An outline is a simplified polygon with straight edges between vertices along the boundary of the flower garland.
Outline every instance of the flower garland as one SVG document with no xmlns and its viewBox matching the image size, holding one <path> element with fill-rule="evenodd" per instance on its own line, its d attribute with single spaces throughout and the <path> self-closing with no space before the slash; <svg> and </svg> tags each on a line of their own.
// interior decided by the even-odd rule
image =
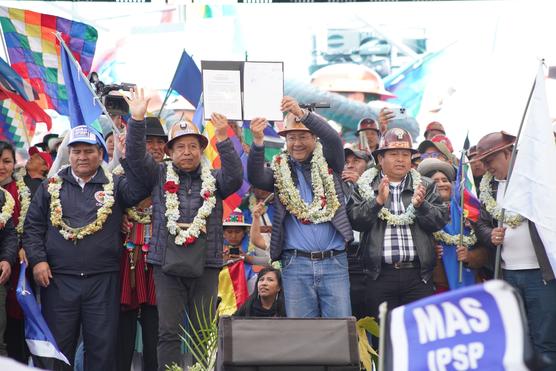
<svg viewBox="0 0 556 371">
<path fill-rule="evenodd" d="M 103 226 L 108 217 L 112 212 L 112 207 L 115 201 L 113 194 L 114 185 L 113 181 L 113 177 L 111 173 L 104 171 L 109 183 L 103 184 L 103 195 L 104 203 L 97 211 L 97 217 L 94 221 L 83 227 L 75 228 L 68 226 L 63 220 L 63 211 L 60 199 L 60 192 L 63 182 L 62 178 L 59 175 L 49 178 L 48 191 L 51 196 L 50 207 L 50 219 L 53 226 L 59 229 L 61 235 L 67 240 L 76 241 L 99 231 Z"/>
<path fill-rule="evenodd" d="M 399 226 L 413 224 L 415 217 L 415 208 L 412 203 L 407 208 L 403 214 L 397 215 L 392 214 L 390 210 L 383 206 L 378 213 L 378 217 L 383 220 L 389 225 Z M 379 170 L 375 167 L 374 167 L 367 170 L 362 174 L 357 183 L 361 196 L 369 200 L 373 200 L 375 197 L 374 191 L 371 186 L 372 183 L 379 174 Z M 412 168 L 410 172 L 413 182 L 413 190 L 415 193 L 421 182 L 421 174 Z"/>
<path fill-rule="evenodd" d="M 304 224 L 329 222 L 334 216 L 340 205 L 335 188 L 331 169 L 329 169 L 323 154 L 322 145 L 317 142 L 311 161 L 311 171 L 313 198 L 312 204 L 308 204 L 301 198 L 300 193 L 293 181 L 291 170 L 288 163 L 289 157 L 288 153 L 284 151 L 273 158 L 271 165 L 276 183 L 275 183 L 280 201 L 285 207 L 288 212 L 293 215 Z"/>
<path fill-rule="evenodd" d="M 14 177 L 16 181 L 20 203 L 21 204 L 19 217 L 18 220 L 18 224 L 16 228 L 16 232 L 20 235 L 23 233 L 24 223 L 31 201 L 31 191 L 27 186 L 24 181 L 24 175 L 25 171 L 23 167 L 22 170 L 15 173 Z"/>
<path fill-rule="evenodd" d="M 499 220 L 501 219 L 501 208 L 497 206 L 497 203 L 492 194 L 491 183 L 493 176 L 487 171 L 483 176 L 480 185 L 480 200 L 485 206 L 486 210 L 494 219 Z M 506 210 L 505 213 L 503 223 L 508 225 L 511 228 L 515 228 L 522 224 L 525 219 L 520 215 L 515 213 L 511 213 Z"/>
<path fill-rule="evenodd" d="M 202 181 L 200 194 L 204 201 L 193 221 L 190 226 L 186 229 L 181 228 L 178 224 L 178 220 L 180 215 L 178 194 L 179 188 L 179 177 L 171 164 L 166 166 L 166 182 L 163 187 L 166 200 L 165 204 L 166 208 L 165 216 L 167 217 L 167 228 L 171 235 L 175 235 L 175 243 L 178 245 L 188 245 L 194 243 L 202 230 L 206 228 L 206 221 L 216 204 L 216 199 L 215 195 L 216 187 L 216 181 L 210 170 L 209 166 L 202 166 L 201 171 L 201 181 Z"/>
<path fill-rule="evenodd" d="M 8 191 L 1 187 L 0 188 L 4 194 L 5 198 L 5 202 L 0 211 L 0 228 L 4 228 L 4 227 L 8 221 L 12 216 L 14 209 L 15 205 L 15 201 L 14 199 Z"/>
<path fill-rule="evenodd" d="M 446 232 L 442 230 L 437 232 L 433 233 L 433 236 L 437 242 L 440 242 L 449 245 L 457 246 L 460 245 L 460 234 L 455 235 L 451 235 Z M 475 231 L 471 231 L 470 235 L 463 235 L 463 246 L 468 248 L 475 245 L 477 242 L 477 238 L 474 232 Z"/>
<path fill-rule="evenodd" d="M 152 207 L 144 208 L 144 209 L 137 207 L 132 207 L 127 209 L 126 208 L 126 212 L 132 221 L 141 224 L 151 224 Z"/>
</svg>

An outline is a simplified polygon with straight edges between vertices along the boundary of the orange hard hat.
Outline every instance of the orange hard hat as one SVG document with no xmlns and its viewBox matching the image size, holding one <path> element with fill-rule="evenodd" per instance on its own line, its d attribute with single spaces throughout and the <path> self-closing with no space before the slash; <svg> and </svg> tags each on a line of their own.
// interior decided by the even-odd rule
<svg viewBox="0 0 556 371">
<path fill-rule="evenodd" d="M 382 80 L 376 72 L 367 66 L 351 63 L 341 63 L 326 66 L 314 72 L 311 76 L 311 84 L 312 84 L 323 90 L 334 92 L 358 92 L 376 94 L 385 97 L 395 97 L 395 95 L 385 90 Z"/>
</svg>

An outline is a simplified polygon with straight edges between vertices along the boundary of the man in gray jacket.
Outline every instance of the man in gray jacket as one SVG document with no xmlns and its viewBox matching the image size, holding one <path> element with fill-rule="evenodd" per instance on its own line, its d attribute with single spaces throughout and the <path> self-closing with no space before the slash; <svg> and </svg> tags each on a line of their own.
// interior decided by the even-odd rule
<svg viewBox="0 0 556 371">
<path fill-rule="evenodd" d="M 433 288 L 431 277 L 436 258 L 432 233 L 442 228 L 449 220 L 448 213 L 435 189 L 435 184 L 428 178 L 423 178 L 415 171 L 411 169 L 411 156 L 418 151 L 412 149 L 412 140 L 410 134 L 402 129 L 397 128 L 389 130 L 382 136 L 380 146 L 373 154 L 381 167 L 368 169 L 359 179 L 356 192 L 351 196 L 347 207 L 349 217 L 355 230 L 362 232 L 361 241 L 362 256 L 364 269 L 367 274 L 367 315 L 376 317 L 378 313 L 378 304 L 387 301 L 389 309 L 406 304 L 432 294 Z"/>
<path fill-rule="evenodd" d="M 162 371 L 174 363 L 183 366 L 180 334 L 187 312 L 196 330 L 198 319 L 196 313 L 208 313 L 210 308 L 216 306 L 219 271 L 222 265 L 223 236 L 222 221 L 223 208 L 222 200 L 238 190 L 243 182 L 243 169 L 240 158 L 228 136 L 228 120 L 222 115 L 214 113 L 211 117 L 221 161 L 221 169 L 211 170 L 203 154 L 209 140 L 200 134 L 196 126 L 188 121 L 180 121 L 171 128 L 165 150 L 172 161 L 167 163 L 159 164 L 148 154 L 134 162 L 128 158 L 127 163 L 131 168 L 141 167 L 143 185 L 152 190 L 153 218 L 152 237 L 147 261 L 153 265 L 159 318 L 158 369 Z M 145 134 L 144 111 L 133 112 L 128 131 L 134 136 L 142 138 L 144 147 Z M 199 259 L 200 269 L 193 273 L 183 264 L 188 260 Z M 200 248 L 204 256 L 188 255 Z M 188 253 L 183 261 L 178 257 Z"/>
<path fill-rule="evenodd" d="M 264 167 L 264 127 L 268 124 L 264 118 L 254 119 L 251 123 L 253 142 L 248 161 L 248 178 L 253 186 L 276 194 L 276 207 L 273 219 L 273 230 L 271 238 L 271 260 L 281 260 L 283 284 L 287 316 L 292 317 L 343 317 L 351 315 L 348 268 L 345 245 L 353 239 L 353 233 L 345 211 L 345 201 L 340 178 L 344 167 L 344 154 L 341 138 L 327 122 L 319 116 L 301 108 L 292 97 L 283 97 L 281 110 L 287 112 L 285 129 L 279 133 L 286 138 L 287 150 L 274 157 L 271 168 Z"/>
</svg>

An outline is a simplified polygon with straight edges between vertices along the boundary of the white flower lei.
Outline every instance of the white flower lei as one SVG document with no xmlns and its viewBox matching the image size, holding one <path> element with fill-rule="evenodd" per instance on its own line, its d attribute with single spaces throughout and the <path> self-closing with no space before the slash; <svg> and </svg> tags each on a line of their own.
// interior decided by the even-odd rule
<svg viewBox="0 0 556 371">
<path fill-rule="evenodd" d="M 487 211 L 495 220 L 500 220 L 501 216 L 501 208 L 497 206 L 497 202 L 493 197 L 491 187 L 491 182 L 493 178 L 492 174 L 486 172 L 483 176 L 480 185 L 480 201 L 484 204 Z M 515 228 L 522 224 L 525 219 L 520 215 L 515 213 L 511 213 L 506 210 L 504 218 L 503 223 L 506 224 L 511 228 Z"/>
<path fill-rule="evenodd" d="M 460 234 L 455 235 L 451 235 L 446 232 L 441 230 L 437 232 L 433 233 L 433 238 L 434 237 L 436 241 L 444 243 L 447 245 L 451 245 L 456 246 L 460 245 Z M 463 246 L 468 247 L 474 246 L 477 242 L 477 238 L 474 232 L 475 231 L 471 231 L 470 235 L 463 235 Z"/>
<path fill-rule="evenodd" d="M 5 201 L 0 212 L 0 228 L 3 228 L 12 216 L 14 209 L 15 205 L 15 201 L 11 195 L 8 191 L 1 187 L 0 188 L 4 194 L 5 197 Z"/>
<path fill-rule="evenodd" d="M 201 181 L 202 181 L 200 194 L 204 201 L 193 221 L 187 229 L 183 229 L 177 224 L 180 215 L 179 210 L 179 202 L 178 195 L 179 191 L 175 193 L 165 191 L 166 203 L 165 201 L 166 211 L 165 215 L 167 218 L 167 228 L 171 235 L 175 235 L 175 242 L 177 245 L 192 244 L 206 226 L 206 221 L 216 204 L 216 198 L 214 194 L 216 190 L 216 181 L 211 172 L 210 167 L 206 165 L 202 165 L 201 172 Z M 166 182 L 172 182 L 179 186 L 179 177 L 171 164 L 166 165 Z"/>
<path fill-rule="evenodd" d="M 63 211 L 60 199 L 60 193 L 63 183 L 63 179 L 58 175 L 49 178 L 48 191 L 51 196 L 50 207 L 50 219 L 53 226 L 59 229 L 61 235 L 67 240 L 71 240 L 76 241 L 101 230 L 107 218 L 112 212 L 112 207 L 115 201 L 113 193 L 114 186 L 112 173 L 104 171 L 108 181 L 103 187 L 104 197 L 104 203 L 97 211 L 97 217 L 94 221 L 83 227 L 75 228 L 68 226 L 63 220 Z"/>
<path fill-rule="evenodd" d="M 271 165 L 273 171 L 279 199 L 288 211 L 303 223 L 311 223 L 316 224 L 328 222 L 333 218 L 337 210 L 340 206 L 334 184 L 333 176 L 330 172 L 326 161 L 323 154 L 322 145 L 317 142 L 311 161 L 311 174 L 312 182 L 313 200 L 309 206 L 301 197 L 300 193 L 293 181 L 291 170 L 288 163 L 289 157 L 287 150 L 273 157 Z"/>
<path fill-rule="evenodd" d="M 140 224 L 150 224 L 151 222 L 152 211 L 152 207 L 142 209 L 135 206 L 125 210 L 127 214 L 133 222 Z M 121 176 L 125 175 L 125 171 L 120 163 L 112 170 L 112 174 L 115 175 Z"/>
<path fill-rule="evenodd" d="M 20 203 L 21 204 L 19 217 L 18 220 L 18 224 L 16 228 L 16 232 L 21 235 L 23 232 L 25 218 L 29 208 L 31 201 L 31 194 L 30 190 L 24 182 L 24 178 L 25 168 L 22 169 L 13 175 L 16 181 Z"/>
<path fill-rule="evenodd" d="M 392 214 L 386 207 L 382 207 L 378 214 L 379 218 L 387 222 L 388 225 L 396 225 L 394 226 L 408 225 L 413 223 L 415 218 L 415 209 L 412 202 L 407 208 L 403 214 L 397 215 Z M 374 191 L 371 186 L 372 181 L 379 175 L 379 170 L 375 167 L 368 169 L 362 174 L 357 183 L 361 196 L 369 200 L 373 200 L 375 197 Z M 416 170 L 411 169 L 410 173 L 412 177 L 413 185 L 413 191 L 416 191 L 421 182 L 421 175 Z"/>
</svg>

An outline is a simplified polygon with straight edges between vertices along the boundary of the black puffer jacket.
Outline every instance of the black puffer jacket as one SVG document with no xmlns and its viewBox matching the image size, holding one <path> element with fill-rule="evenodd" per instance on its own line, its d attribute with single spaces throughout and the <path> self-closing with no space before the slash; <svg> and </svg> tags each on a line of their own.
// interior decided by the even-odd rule
<svg viewBox="0 0 556 371">
<path fill-rule="evenodd" d="M 385 231 L 388 224 L 377 216 L 382 206 L 377 203 L 376 197 L 370 200 L 363 198 L 357 188 L 350 198 L 347 205 L 348 215 L 354 229 L 362 232 L 361 237 L 362 258 L 365 270 L 373 280 L 378 278 L 381 270 Z M 421 265 L 421 277 L 426 281 L 430 280 L 435 263 L 435 245 L 432 233 L 442 229 L 449 220 L 448 208 L 443 204 L 436 190 L 435 183 L 428 178 L 422 177 L 422 183 L 426 188 L 425 202 L 416 210 L 415 222 L 410 227 L 417 254 Z M 405 187 L 402 193 L 402 199 L 405 207 L 408 207 L 413 196 L 413 179 L 405 182 Z M 377 177 L 371 184 L 376 196 L 381 177 Z M 388 208 L 392 200 L 391 193 L 384 207 Z"/>
<path fill-rule="evenodd" d="M 221 169 L 213 170 L 212 173 L 216 180 L 216 205 L 207 220 L 207 238 L 206 267 L 222 267 L 222 254 L 223 232 L 222 221 L 223 211 L 222 200 L 235 192 L 241 187 L 243 180 L 243 169 L 241 161 L 231 141 L 228 139 L 216 144 L 221 160 Z M 145 156 L 136 166 L 142 167 L 141 178 L 144 186 L 152 190 L 153 214 L 153 234 L 147 259 L 150 264 L 162 265 L 168 236 L 165 214 L 166 210 L 163 186 L 166 180 L 166 166 L 173 166 L 171 162 L 159 164 L 147 153 Z M 174 167 L 180 178 L 179 202 L 180 223 L 191 223 L 196 215 L 203 202 L 200 192 L 201 188 L 201 167 L 192 172 L 181 171 Z M 130 124 L 129 135 L 137 140 L 141 140 L 144 147 L 145 135 L 145 124 L 137 121 L 131 120 Z M 127 174 L 134 169 L 128 157 L 123 165 Z"/>
<path fill-rule="evenodd" d="M 18 238 L 11 216 L 7 221 L 5 225 L 0 228 L 0 261 L 7 261 L 12 265 L 16 264 L 17 260 L 18 242 Z M 0 210 L 5 203 L 5 196 L 4 192 L 0 192 Z"/>
</svg>

